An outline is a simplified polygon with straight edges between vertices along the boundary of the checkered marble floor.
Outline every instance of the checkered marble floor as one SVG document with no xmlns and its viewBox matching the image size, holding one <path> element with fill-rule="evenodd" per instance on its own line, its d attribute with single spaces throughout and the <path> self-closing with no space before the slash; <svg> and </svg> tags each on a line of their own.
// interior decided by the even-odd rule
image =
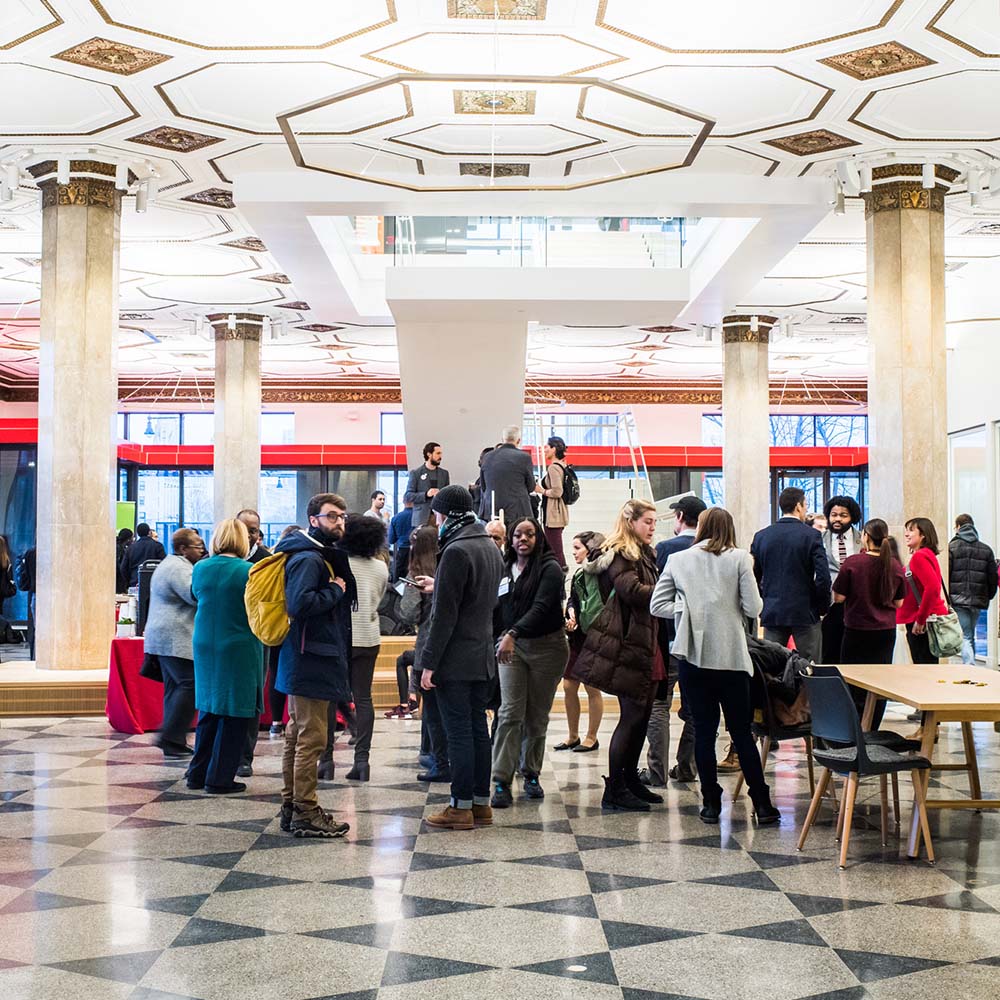
<svg viewBox="0 0 1000 1000">
<path fill-rule="evenodd" d="M 13 1000 L 67 996 L 80 1000 L 254 999 L 447 1000 L 476 996 L 587 1000 L 727 1000 L 995 998 L 1000 991 L 1000 812 L 931 814 L 939 863 L 909 862 L 894 838 L 883 851 L 877 831 L 877 786 L 864 788 L 848 871 L 837 871 L 830 809 L 825 810 L 801 856 L 793 845 L 809 799 L 802 745 L 783 744 L 767 769 L 783 819 L 781 827 L 754 828 L 746 800 L 727 805 L 719 828 L 700 824 L 695 786 L 671 785 L 665 805 L 646 815 L 601 814 L 600 801 L 605 754 L 550 753 L 542 778 L 547 798 L 498 813 L 495 827 L 466 833 L 432 831 L 422 819 L 446 801 L 445 788 L 415 783 L 419 723 L 378 721 L 370 785 L 323 784 L 322 802 L 353 827 L 347 841 L 311 842 L 280 834 L 276 817 L 280 745 L 262 739 L 247 795 L 222 798 L 187 791 L 180 764 L 165 763 L 146 735 L 124 739 L 100 720 L 6 720 L 0 730 L 0 996 Z M 976 726 L 985 789 L 1000 795 L 1000 738 L 990 726 Z M 968 795 L 967 781 L 958 771 L 931 782 L 937 795 Z M 944 728 L 938 757 L 961 759 L 958 727 Z M 337 768 L 346 774 L 351 752 L 341 743 Z M 549 743 L 559 742 L 565 722 L 556 717 Z"/>
</svg>

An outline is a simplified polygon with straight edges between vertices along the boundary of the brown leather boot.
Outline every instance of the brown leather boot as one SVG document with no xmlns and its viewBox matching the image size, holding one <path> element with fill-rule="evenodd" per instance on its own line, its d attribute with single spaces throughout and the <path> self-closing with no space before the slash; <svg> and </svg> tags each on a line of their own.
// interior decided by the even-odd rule
<svg viewBox="0 0 1000 1000">
<path fill-rule="evenodd" d="M 476 827 L 493 825 L 493 809 L 488 805 L 474 805 L 472 809 L 474 824 Z"/>
<path fill-rule="evenodd" d="M 727 749 L 727 754 L 724 760 L 718 763 L 717 770 L 724 773 L 732 773 L 739 772 L 741 769 L 738 756 L 732 743 L 730 743 Z"/>
<path fill-rule="evenodd" d="M 440 813 L 427 817 L 426 821 L 428 825 L 438 828 L 456 830 L 472 830 L 475 825 L 472 809 L 458 809 L 450 805 Z"/>
</svg>

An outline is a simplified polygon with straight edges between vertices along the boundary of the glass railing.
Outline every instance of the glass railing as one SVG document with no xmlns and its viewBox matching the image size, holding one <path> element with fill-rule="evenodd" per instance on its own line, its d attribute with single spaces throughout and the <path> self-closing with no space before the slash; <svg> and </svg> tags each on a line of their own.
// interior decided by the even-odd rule
<svg viewBox="0 0 1000 1000">
<path fill-rule="evenodd" d="M 677 217 L 555 217 L 533 216 L 423 217 L 413 216 L 365 217 L 351 217 L 359 253 L 391 255 L 393 266 L 562 267 L 682 268 L 688 229 L 700 220 Z"/>
</svg>

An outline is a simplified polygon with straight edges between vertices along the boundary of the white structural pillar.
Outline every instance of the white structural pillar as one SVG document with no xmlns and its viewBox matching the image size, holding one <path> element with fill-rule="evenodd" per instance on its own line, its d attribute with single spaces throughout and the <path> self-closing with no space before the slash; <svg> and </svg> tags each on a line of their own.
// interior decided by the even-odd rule
<svg viewBox="0 0 1000 1000">
<path fill-rule="evenodd" d="M 209 315 L 215 339 L 215 375 L 214 506 L 215 522 L 232 517 L 242 508 L 257 508 L 260 487 L 261 447 L 260 431 L 261 409 L 261 378 L 260 351 L 263 317 L 255 314 L 237 313 Z"/>
<path fill-rule="evenodd" d="M 467 486 L 478 477 L 477 459 L 483 448 L 497 444 L 504 427 L 523 423 L 527 337 L 527 321 L 482 323 L 468 322 L 401 322 L 396 323 L 408 465 L 411 469 L 423 462 L 422 446 L 431 440 L 441 443 L 444 454 L 442 466 L 449 470 L 451 482 Z"/>
<path fill-rule="evenodd" d="M 722 400 L 723 416 L 723 468 L 725 505 L 734 518 L 738 546 L 748 548 L 756 531 L 770 523 L 770 478 L 769 369 L 768 352 L 770 333 L 777 320 L 771 316 L 729 315 L 723 319 L 724 370 Z"/>
<path fill-rule="evenodd" d="M 91 160 L 73 160 L 59 168 L 53 160 L 29 168 L 42 191 L 42 252 L 37 489 L 37 537 L 36 658 L 39 669 L 106 669 L 114 624 L 115 559 L 113 494 L 117 400 L 118 265 L 121 195 L 114 185 L 115 165 Z"/>
<path fill-rule="evenodd" d="M 948 482 L 944 224 L 945 195 L 958 173 L 947 167 L 936 166 L 933 187 L 922 186 L 923 165 L 902 163 L 874 169 L 872 192 L 865 195 L 868 264 L 869 403 L 869 494 L 871 515 L 883 518 L 899 539 L 906 519 L 919 516 L 931 518 L 942 538 L 948 535 Z"/>
</svg>

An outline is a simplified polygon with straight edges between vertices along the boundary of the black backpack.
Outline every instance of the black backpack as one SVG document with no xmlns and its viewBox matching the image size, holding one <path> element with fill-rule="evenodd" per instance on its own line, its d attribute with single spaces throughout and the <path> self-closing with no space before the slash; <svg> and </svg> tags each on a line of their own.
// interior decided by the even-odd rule
<svg viewBox="0 0 1000 1000">
<path fill-rule="evenodd" d="M 564 474 L 562 500 L 568 507 L 574 504 L 580 499 L 580 489 L 579 480 L 573 467 L 569 465 L 564 465 Z"/>
</svg>

